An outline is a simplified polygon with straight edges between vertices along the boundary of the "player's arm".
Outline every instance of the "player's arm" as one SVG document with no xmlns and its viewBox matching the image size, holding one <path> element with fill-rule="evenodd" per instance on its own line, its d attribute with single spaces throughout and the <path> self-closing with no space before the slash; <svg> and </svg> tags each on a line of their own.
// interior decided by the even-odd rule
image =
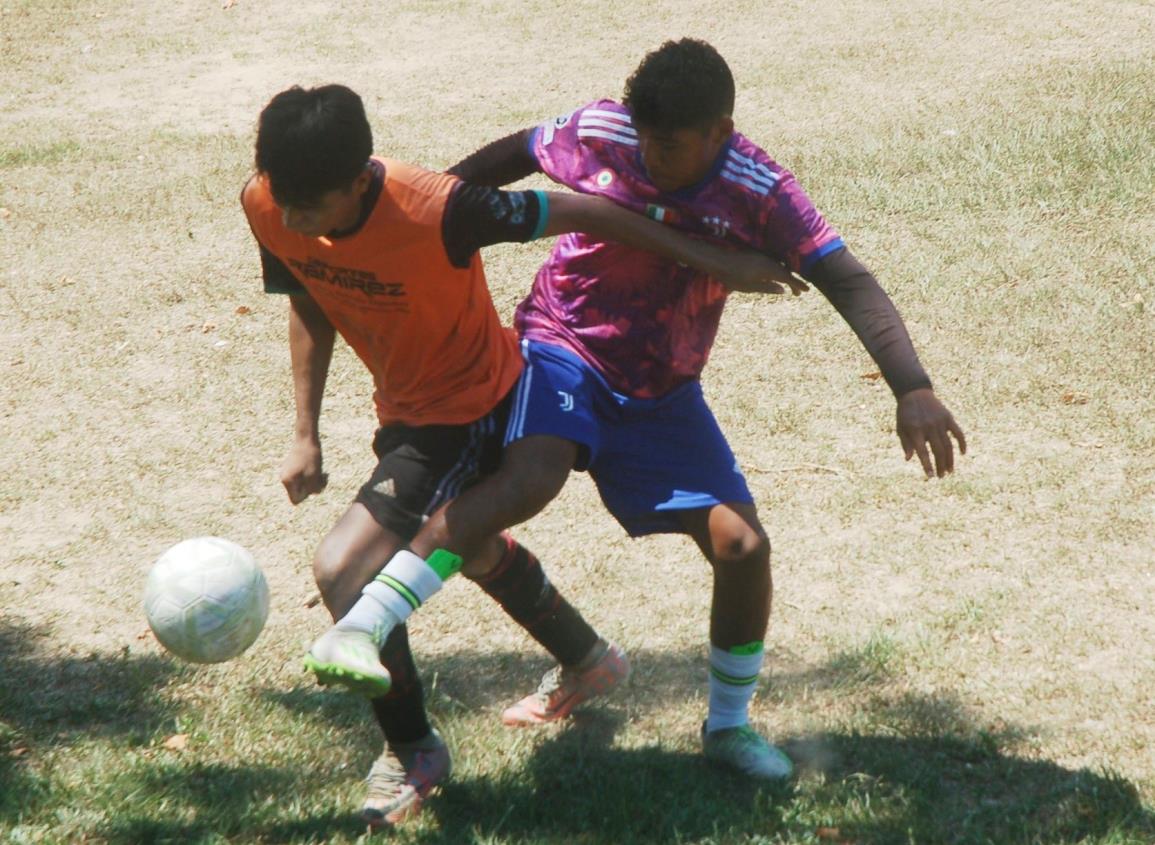
<svg viewBox="0 0 1155 845">
<path fill-rule="evenodd" d="M 650 251 L 704 271 L 733 289 L 778 293 L 784 292 L 782 285 L 794 286 L 798 284 L 782 265 L 766 256 L 753 251 L 733 251 L 691 238 L 673 229 L 618 206 L 607 199 L 580 194 L 533 191 L 510 192 L 462 182 L 456 186 L 448 201 L 443 219 L 443 239 L 452 264 L 461 267 L 467 266 L 474 253 L 482 247 L 503 242 L 522 242 L 579 230 L 594 237 Z"/>
<path fill-rule="evenodd" d="M 797 295 L 807 287 L 777 263 L 751 251 L 730 251 L 677 233 L 669 228 L 622 208 L 607 200 L 583 194 L 546 193 L 548 204 L 546 226 L 536 237 L 547 237 L 573 231 L 580 231 L 595 237 L 650 251 L 695 267 L 708 273 L 732 290 L 781 294 L 785 284 Z M 511 183 L 542 169 L 532 151 L 534 128 L 527 128 L 485 145 L 450 168 L 448 172 L 473 185 L 496 187 Z"/>
<path fill-rule="evenodd" d="M 732 250 L 690 237 L 672 228 L 621 207 L 606 199 L 589 195 L 552 192 L 546 195 L 549 201 L 548 216 L 542 237 L 578 231 L 599 239 L 617 242 L 634 248 L 646 250 L 693 267 L 710 275 L 732 290 L 781 294 L 788 286 L 796 295 L 805 290 L 805 285 L 795 279 L 785 267 L 773 259 L 753 250 Z"/>
<path fill-rule="evenodd" d="M 319 433 L 319 421 L 323 395 L 335 339 L 334 328 L 304 287 L 281 260 L 265 247 L 259 244 L 264 289 L 266 293 L 287 294 L 289 301 L 289 343 L 296 414 L 293 441 L 281 468 L 281 480 L 292 503 L 297 504 L 312 494 L 321 492 L 327 484 L 327 477 L 324 473 Z"/>
<path fill-rule="evenodd" d="M 897 432 L 907 460 L 916 453 L 928 478 L 936 473 L 940 477 L 953 470 L 954 454 L 950 434 L 957 439 L 960 452 L 966 453 L 965 436 L 946 407 L 935 396 L 931 382 L 919 360 L 908 332 L 894 304 L 870 271 L 846 249 L 842 247 L 818 260 L 805 274 L 806 278 L 823 293 L 854 331 L 879 368 L 897 400 Z"/>
<path fill-rule="evenodd" d="M 335 342 L 335 329 L 310 295 L 302 291 L 289 295 L 289 341 L 296 410 L 293 443 L 282 466 L 281 480 L 292 503 L 296 505 L 310 495 L 321 492 L 327 484 L 327 476 L 323 471 L 319 426 L 323 395 Z"/>
<path fill-rule="evenodd" d="M 531 150 L 534 128 L 527 128 L 487 144 L 449 168 L 448 172 L 471 184 L 494 187 L 501 187 L 540 171 L 540 167 Z"/>
</svg>

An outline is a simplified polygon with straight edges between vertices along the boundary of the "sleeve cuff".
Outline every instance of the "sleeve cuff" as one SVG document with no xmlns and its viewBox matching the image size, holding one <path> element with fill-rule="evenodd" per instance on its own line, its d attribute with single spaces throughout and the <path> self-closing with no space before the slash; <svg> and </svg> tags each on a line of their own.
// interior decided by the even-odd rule
<svg viewBox="0 0 1155 845">
<path fill-rule="evenodd" d="M 532 191 L 536 196 L 538 201 L 539 209 L 537 225 L 528 240 L 537 240 L 543 236 L 548 223 L 549 211 L 549 203 L 547 194 L 543 191 L 539 190 Z"/>
</svg>

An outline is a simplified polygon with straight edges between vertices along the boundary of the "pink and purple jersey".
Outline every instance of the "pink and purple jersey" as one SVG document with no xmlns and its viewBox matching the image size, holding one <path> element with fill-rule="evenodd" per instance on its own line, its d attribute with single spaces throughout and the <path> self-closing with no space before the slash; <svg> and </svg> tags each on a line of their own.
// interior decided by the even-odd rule
<svg viewBox="0 0 1155 845">
<path fill-rule="evenodd" d="M 518 307 L 515 322 L 521 336 L 567 348 L 601 373 L 615 391 L 637 398 L 654 398 L 698 377 L 707 361 L 728 291 L 707 274 L 651 253 L 575 233 L 560 237 L 536 278 L 531 293 Z M 838 235 L 830 228 L 793 177 L 744 136 L 734 132 L 711 171 L 699 185 L 665 194 L 650 182 L 640 157 L 637 136 L 626 107 L 605 99 L 543 124 L 534 133 L 530 148 L 542 171 L 555 181 L 583 193 L 599 195 L 690 234 L 720 244 L 758 249 L 803 273 L 813 262 L 843 245 Z"/>
</svg>

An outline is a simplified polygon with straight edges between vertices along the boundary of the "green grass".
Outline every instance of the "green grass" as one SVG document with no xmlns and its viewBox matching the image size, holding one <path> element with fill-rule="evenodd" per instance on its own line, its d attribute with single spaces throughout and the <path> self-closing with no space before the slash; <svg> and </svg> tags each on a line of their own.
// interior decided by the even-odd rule
<svg viewBox="0 0 1155 845">
<path fill-rule="evenodd" d="M 977 728 L 948 697 L 908 695 L 898 700 L 862 695 L 852 724 L 830 724 L 820 733 L 782 738 L 802 771 L 793 787 L 759 787 L 708 767 L 684 732 L 639 731 L 627 714 L 645 695 L 642 689 L 561 729 L 511 733 L 497 724 L 491 700 L 477 699 L 463 679 L 471 672 L 500 674 L 525 660 L 517 655 L 465 653 L 433 661 L 429 675 L 458 679 L 452 692 L 434 693 L 432 712 L 456 752 L 456 773 L 419 823 L 393 836 L 394 841 L 421 843 L 700 843 L 807 842 L 836 841 L 882 843 L 1146 843 L 1155 833 L 1155 814 L 1144 807 L 1133 785 L 1115 773 L 1067 768 L 1018 750 L 1023 738 L 992 727 Z M 299 687 L 288 689 L 226 683 L 223 674 L 182 669 L 158 659 L 82 660 L 71 666 L 13 656 L 27 650 L 28 631 L 6 629 L 0 641 L 8 679 L 0 699 L 8 728 L 0 738 L 4 785 L 0 816 L 11 842 L 354 842 L 362 831 L 341 807 L 357 799 L 355 776 L 375 752 L 359 700 Z M 812 707 L 855 694 L 844 682 L 848 672 L 881 685 L 885 678 L 858 670 L 864 660 L 837 657 L 806 680 L 824 684 Z M 864 662 L 876 664 L 889 649 L 872 639 Z M 188 737 L 184 751 L 167 750 L 163 741 L 176 732 Z M 661 664 L 669 657 L 657 652 L 642 659 Z"/>
<path fill-rule="evenodd" d="M 630 21 L 606 27 L 599 3 L 569 3 L 562 33 L 555 4 L 398 3 L 388 9 L 384 50 L 380 4 L 349 2 L 335 22 L 315 3 L 275 10 L 253 0 L 132 5 L 14 0 L 0 10 L 0 208 L 0 435 L 8 462 L 0 493 L 0 843 L 356 843 L 361 780 L 381 741 L 362 703 L 308 686 L 298 660 L 325 617 L 308 608 L 311 551 L 364 479 L 372 421 L 367 379 L 352 354 L 338 349 L 322 420 L 331 491 L 295 511 L 286 505 L 275 474 L 292 418 L 282 302 L 261 295 L 256 258 L 236 197 L 250 169 L 252 121 L 270 94 L 293 82 L 347 81 L 366 96 L 381 152 L 439 167 L 494 138 L 598 96 L 614 95 L 644 50 L 685 31 L 716 41 L 736 69 L 739 127 L 792 169 L 826 215 L 893 294 L 936 384 L 972 441 L 953 478 L 928 484 L 900 460 L 886 387 L 863 377 L 876 369 L 818 294 L 788 301 L 735 296 L 703 383 L 748 475 L 775 548 L 775 603 L 767 671 L 752 714 L 800 763 L 797 784 L 759 788 L 711 769 L 699 755 L 708 574 L 688 544 L 668 537 L 626 542 L 583 475 L 518 535 L 541 554 L 553 581 L 634 658 L 634 677 L 624 690 L 564 728 L 512 733 L 497 724 L 501 706 L 531 687 L 547 665 L 534 647 L 469 585 L 452 585 L 412 625 L 433 719 L 454 750 L 455 774 L 418 824 L 388 838 L 401 843 L 773 843 L 1107 845 L 1155 843 L 1155 722 L 1151 717 L 1151 524 L 1155 509 L 1154 286 L 1155 18 L 1145 3 L 900 5 L 639 3 Z M 256 551 L 270 580 L 274 607 L 262 639 L 244 659 L 197 670 L 166 658 L 146 634 L 139 597 L 148 563 L 181 536 L 228 535 Z M 495 249 L 485 256 L 496 302 L 508 317 L 545 252 L 541 245 Z"/>
</svg>

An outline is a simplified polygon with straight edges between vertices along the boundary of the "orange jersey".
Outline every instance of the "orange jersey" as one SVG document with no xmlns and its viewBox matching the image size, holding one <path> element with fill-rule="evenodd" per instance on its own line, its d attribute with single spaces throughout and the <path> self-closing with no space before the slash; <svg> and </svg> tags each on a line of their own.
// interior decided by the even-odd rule
<svg viewBox="0 0 1155 845">
<path fill-rule="evenodd" d="M 285 265 L 371 372 L 375 385 L 374 399 L 380 424 L 399 422 L 411 425 L 464 424 L 486 415 L 506 395 L 521 372 L 522 361 L 513 333 L 502 326 L 489 292 L 480 256 L 475 251 L 465 269 L 452 266 L 442 236 L 442 218 L 457 177 L 430 172 L 390 159 L 374 159 L 385 168 L 382 189 L 370 213 L 356 233 L 341 238 L 307 237 L 287 230 L 264 178 L 253 177 L 242 192 L 242 204 L 258 243 Z"/>
</svg>

